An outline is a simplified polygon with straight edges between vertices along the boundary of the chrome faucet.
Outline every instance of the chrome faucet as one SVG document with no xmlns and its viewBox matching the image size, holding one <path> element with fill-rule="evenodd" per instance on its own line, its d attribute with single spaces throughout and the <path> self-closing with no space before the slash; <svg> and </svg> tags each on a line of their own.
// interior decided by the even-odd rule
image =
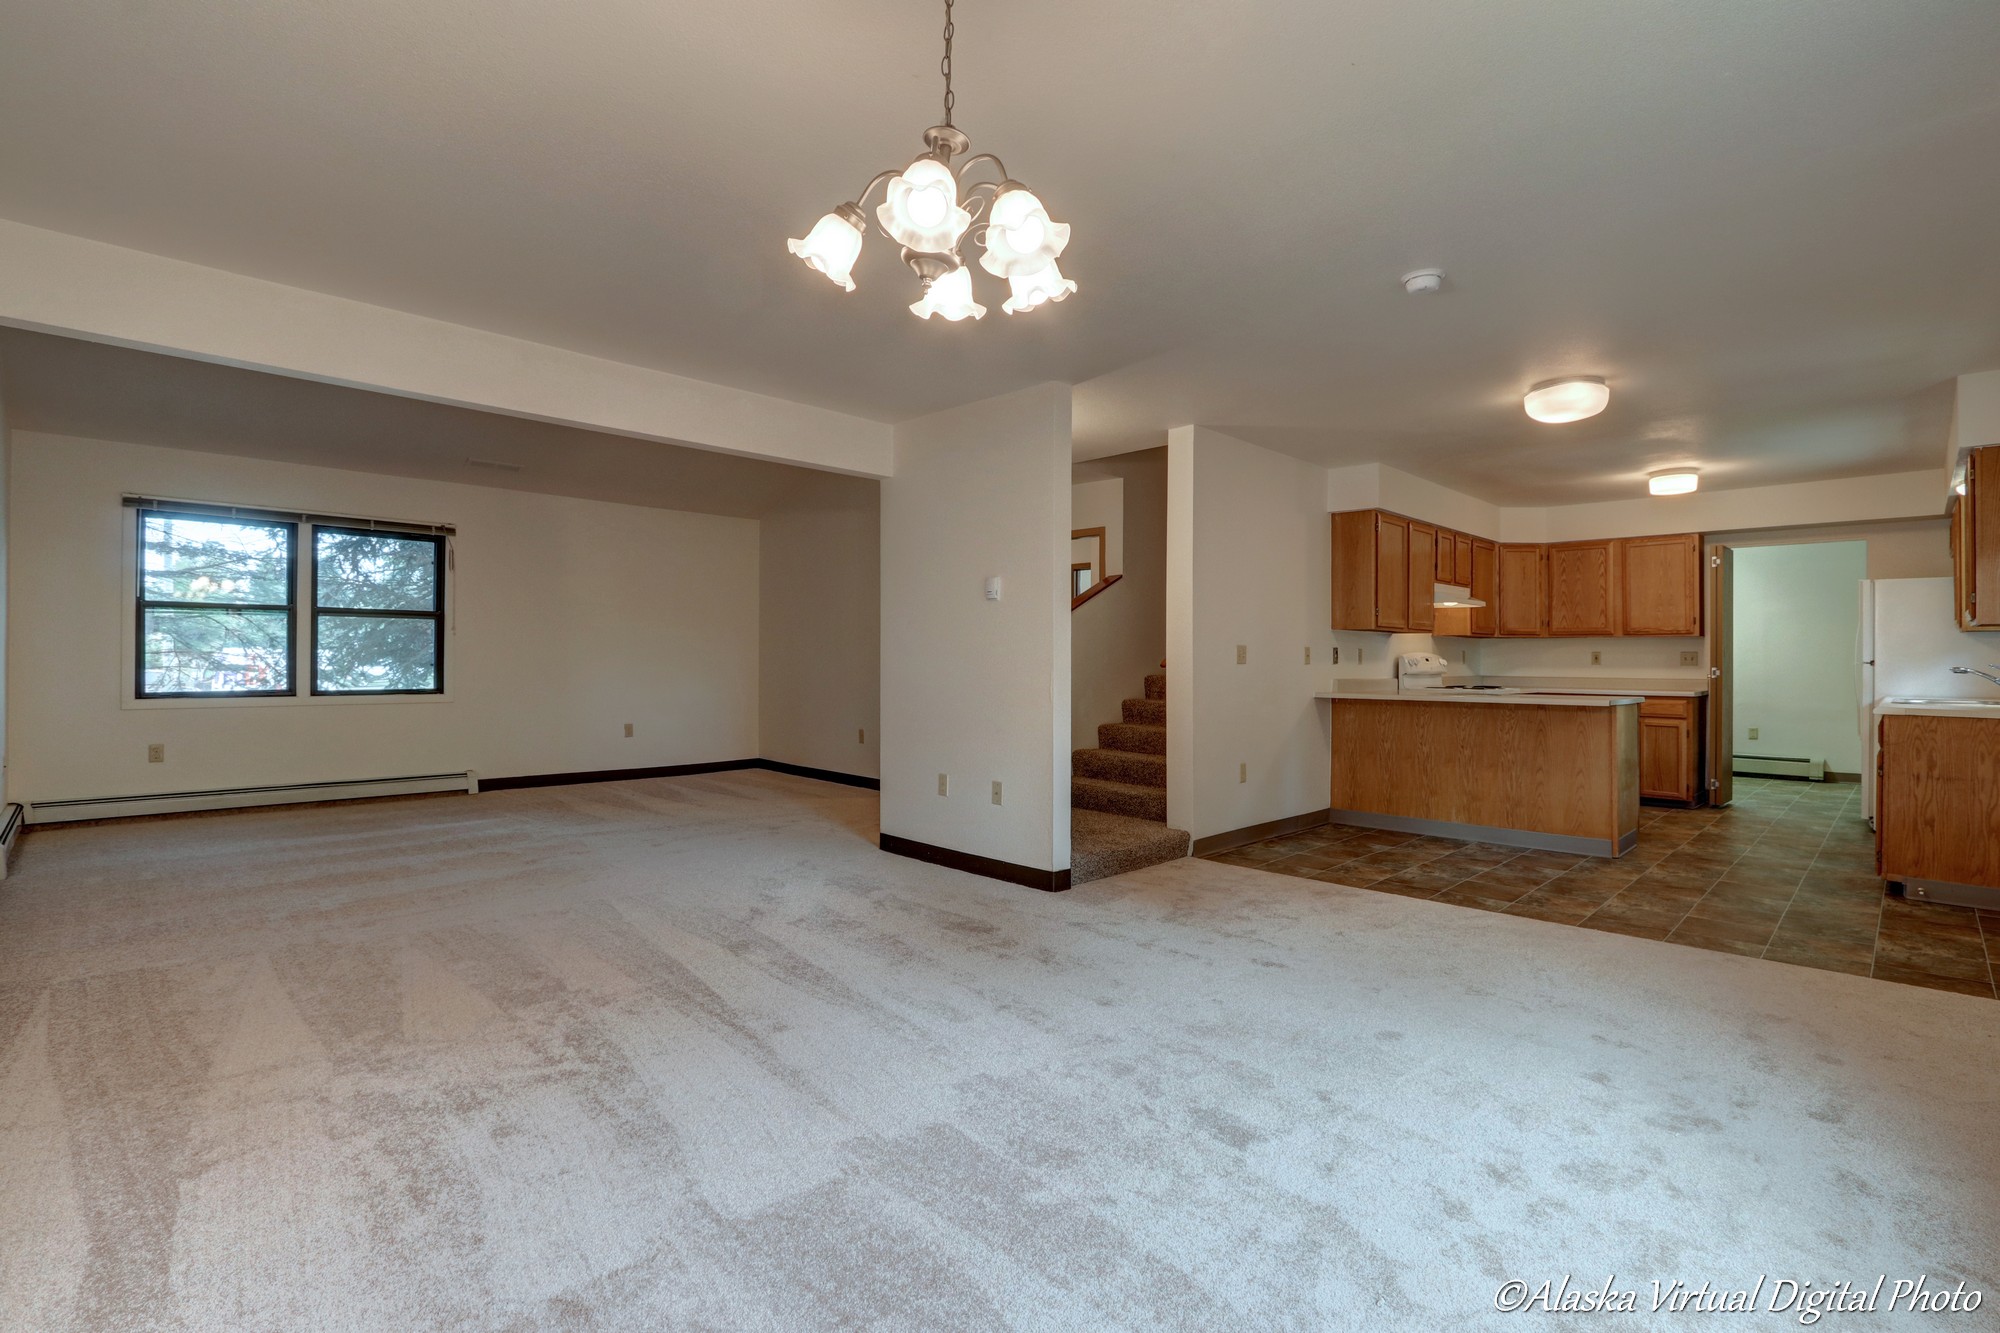
<svg viewBox="0 0 2000 1333">
<path fill-rule="evenodd" d="M 1966 666 L 1955 666 L 1950 669 L 1953 674 L 1965 674 L 1978 676 L 2000 687 L 2000 675 L 1996 675 L 1989 672 Z M 2000 663 L 1988 664 L 1994 666 L 1996 670 L 2000 670 Z"/>
</svg>

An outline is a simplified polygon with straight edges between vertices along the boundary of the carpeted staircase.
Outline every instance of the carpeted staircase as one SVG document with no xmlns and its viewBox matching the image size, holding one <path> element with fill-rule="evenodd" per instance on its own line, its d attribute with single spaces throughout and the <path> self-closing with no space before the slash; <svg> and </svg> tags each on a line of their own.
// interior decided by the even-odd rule
<svg viewBox="0 0 2000 1333">
<path fill-rule="evenodd" d="M 1190 834 L 1166 826 L 1166 731 L 1165 674 L 1146 676 L 1144 697 L 1123 701 L 1121 721 L 1098 726 L 1099 747 L 1073 751 L 1071 884 L 1075 885 L 1189 855 Z"/>
</svg>

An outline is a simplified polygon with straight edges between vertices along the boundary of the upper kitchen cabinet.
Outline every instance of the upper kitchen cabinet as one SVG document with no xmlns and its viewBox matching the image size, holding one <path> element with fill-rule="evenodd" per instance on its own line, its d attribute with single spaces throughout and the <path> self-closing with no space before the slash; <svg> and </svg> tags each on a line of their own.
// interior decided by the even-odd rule
<svg viewBox="0 0 2000 1333">
<path fill-rule="evenodd" d="M 1413 632 L 1432 632 L 1435 627 L 1434 589 L 1437 552 L 1441 535 L 1433 525 L 1411 521 L 1409 525 L 1409 570 L 1407 604 L 1407 627 Z M 1442 534 L 1445 540 L 1449 542 L 1449 534 Z"/>
<path fill-rule="evenodd" d="M 1474 599 L 1485 604 L 1471 609 L 1469 616 L 1471 635 L 1478 637 L 1491 637 L 1497 633 L 1498 602 L 1498 547 L 1496 543 L 1477 538 L 1471 539 L 1468 552 L 1469 566 L 1469 585 Z"/>
<path fill-rule="evenodd" d="M 1702 596 L 1701 543 L 1698 533 L 1624 539 L 1617 543 L 1619 633 L 1631 636 L 1665 636 L 1696 637 L 1702 633 Z"/>
<path fill-rule="evenodd" d="M 1495 634 L 1504 637 L 1544 637 L 1549 633 L 1547 610 L 1547 547 L 1530 544 L 1499 544 L 1496 548 L 1495 613 Z"/>
<path fill-rule="evenodd" d="M 1619 633 L 1618 599 L 1618 542 L 1608 540 L 1551 544 L 1547 549 L 1548 633 L 1551 637 L 1606 637 Z"/>
<path fill-rule="evenodd" d="M 1332 514 L 1332 628 L 1338 630 L 1377 630 L 1403 633 L 1411 628 L 1410 599 L 1415 568 L 1411 556 L 1411 521 L 1375 509 Z M 1429 581 L 1434 553 L 1426 547 L 1422 567 L 1425 607 L 1429 611 Z"/>
<path fill-rule="evenodd" d="M 1952 536 L 1955 600 L 1960 629 L 2000 629 L 2000 444 L 1969 450 L 1964 480 L 1965 490 L 1952 507 Z"/>
</svg>

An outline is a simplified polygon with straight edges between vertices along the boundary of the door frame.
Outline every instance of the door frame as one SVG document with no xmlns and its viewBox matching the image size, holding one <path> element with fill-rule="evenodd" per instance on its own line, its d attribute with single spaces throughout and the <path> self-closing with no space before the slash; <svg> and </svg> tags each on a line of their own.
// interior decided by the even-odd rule
<svg viewBox="0 0 2000 1333">
<path fill-rule="evenodd" d="M 1724 542 L 1704 543 L 1705 608 L 1709 692 L 1706 713 L 1705 795 L 1710 806 L 1725 807 L 1733 803 L 1733 570 L 1734 548 Z"/>
</svg>

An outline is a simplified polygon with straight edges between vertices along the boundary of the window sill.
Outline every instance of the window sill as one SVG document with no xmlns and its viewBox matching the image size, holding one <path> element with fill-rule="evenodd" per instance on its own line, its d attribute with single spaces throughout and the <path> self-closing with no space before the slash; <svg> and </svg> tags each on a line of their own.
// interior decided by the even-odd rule
<svg viewBox="0 0 2000 1333">
<path fill-rule="evenodd" d="M 127 694 L 121 701 L 121 708 L 127 710 L 242 708 L 318 706 L 345 707 L 368 705 L 442 704 L 452 702 L 453 697 L 449 692 L 441 694 L 388 694 L 376 695 L 342 694 L 338 695 L 252 696 L 237 698 L 181 698 L 143 699 Z"/>
</svg>

